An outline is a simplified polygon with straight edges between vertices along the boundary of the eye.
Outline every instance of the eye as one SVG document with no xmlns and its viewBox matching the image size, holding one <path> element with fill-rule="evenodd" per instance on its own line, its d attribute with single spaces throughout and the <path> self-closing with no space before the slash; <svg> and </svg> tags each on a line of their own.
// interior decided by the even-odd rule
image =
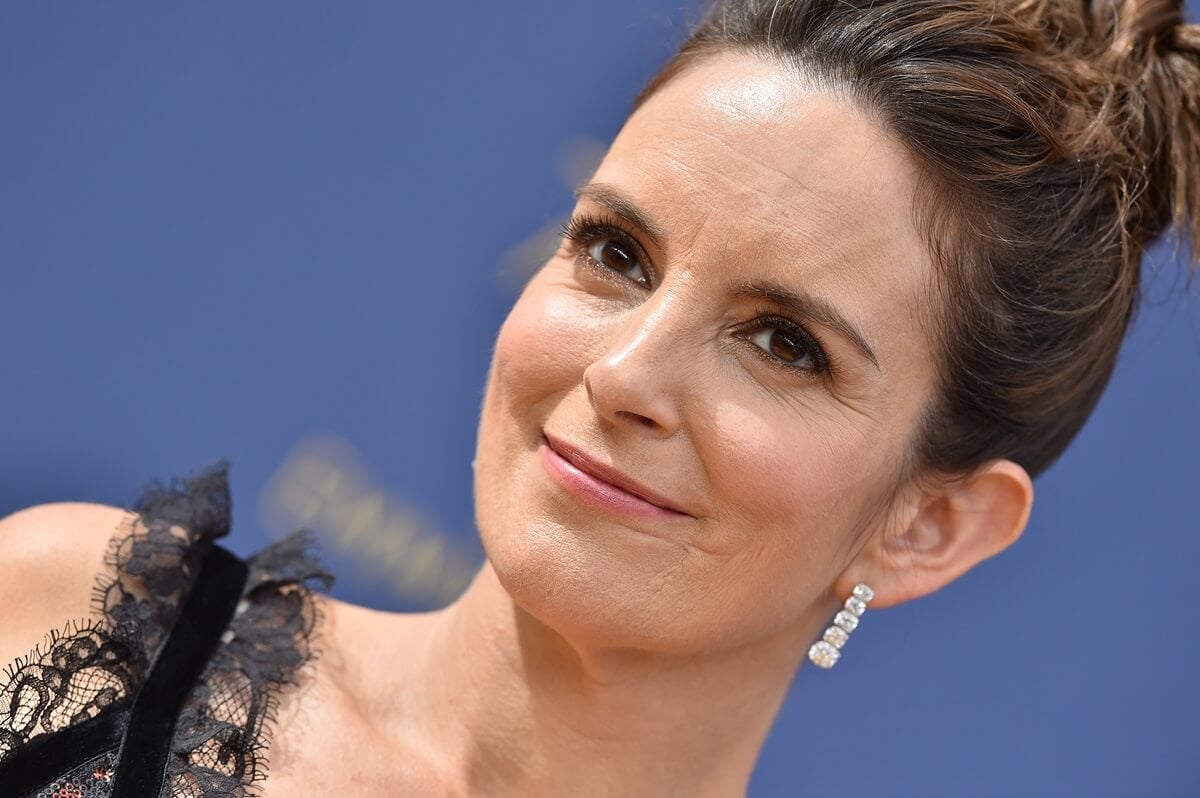
<svg viewBox="0 0 1200 798">
<path fill-rule="evenodd" d="M 787 331 L 773 328 L 766 328 L 761 331 L 749 336 L 748 339 L 764 350 L 788 365 L 799 367 L 803 367 L 802 358 L 813 359 L 808 348 Z"/>
<path fill-rule="evenodd" d="M 765 316 L 755 320 L 753 325 L 737 335 L 753 344 L 761 355 L 772 364 L 785 369 L 812 374 L 832 373 L 832 365 L 819 342 L 799 324 L 777 316 Z"/>
<path fill-rule="evenodd" d="M 642 285 L 649 285 L 649 280 L 634 249 L 618 239 L 610 237 L 606 237 L 595 240 L 585 247 L 584 253 L 595 263 L 617 272 Z"/>
<path fill-rule="evenodd" d="M 651 287 L 653 269 L 636 239 L 619 224 L 602 217 L 582 213 L 573 217 L 561 227 L 562 236 L 577 248 L 578 257 L 586 266 L 603 272 L 605 276 L 611 278 L 613 273 L 620 275 L 643 287 Z"/>
</svg>

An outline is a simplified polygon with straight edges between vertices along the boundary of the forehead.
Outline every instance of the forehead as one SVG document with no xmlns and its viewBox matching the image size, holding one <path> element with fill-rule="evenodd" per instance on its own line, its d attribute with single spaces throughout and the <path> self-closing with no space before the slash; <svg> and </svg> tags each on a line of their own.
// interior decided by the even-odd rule
<svg viewBox="0 0 1200 798">
<path fill-rule="evenodd" d="M 747 54 L 726 52 L 708 56 L 666 82 L 627 120 L 592 180 L 617 187 L 654 219 L 665 234 L 663 245 L 669 264 L 701 269 L 710 277 L 764 277 L 790 285 L 802 280 L 805 289 L 831 301 L 880 342 L 919 321 L 913 310 L 930 274 L 928 251 L 912 218 L 916 172 L 905 150 L 853 103 L 798 76 L 796 72 L 775 62 Z"/>
</svg>

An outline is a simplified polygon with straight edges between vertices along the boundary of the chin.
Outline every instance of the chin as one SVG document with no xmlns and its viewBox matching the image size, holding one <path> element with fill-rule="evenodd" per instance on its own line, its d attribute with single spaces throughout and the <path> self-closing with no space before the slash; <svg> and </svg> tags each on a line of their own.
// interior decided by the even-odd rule
<svg viewBox="0 0 1200 798">
<path fill-rule="evenodd" d="M 661 589 L 669 574 L 675 574 L 684 550 L 624 529 L 615 529 L 606 519 L 569 523 L 533 502 L 524 501 L 518 489 L 500 495 L 484 490 L 477 500 L 478 520 L 483 547 L 499 583 L 520 609 L 574 645 L 596 648 L 621 648 L 670 653 L 690 653 L 703 644 L 696 636 L 697 630 L 679 624 L 710 626 L 694 613 L 677 611 L 680 596 Z"/>
<path fill-rule="evenodd" d="M 628 597 L 634 589 L 628 570 L 623 574 L 615 557 L 595 538 L 588 540 L 588 529 L 567 527 L 511 495 L 505 505 L 523 512 L 488 515 L 486 501 L 479 506 L 481 540 L 489 562 L 499 582 L 517 606 L 567 639 L 581 643 L 628 646 L 631 627 L 635 625 L 628 611 Z"/>
</svg>

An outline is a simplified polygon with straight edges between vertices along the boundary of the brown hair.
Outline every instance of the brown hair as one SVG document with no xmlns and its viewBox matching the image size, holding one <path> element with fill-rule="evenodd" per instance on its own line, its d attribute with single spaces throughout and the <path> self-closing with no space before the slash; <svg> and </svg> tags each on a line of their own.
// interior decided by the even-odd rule
<svg viewBox="0 0 1200 798">
<path fill-rule="evenodd" d="M 1069 3 L 1056 0 L 716 0 L 684 44 L 636 97 L 635 110 L 666 81 L 709 53 L 734 49 L 769 57 L 852 98 L 910 150 L 922 174 L 917 215 L 937 265 L 936 301 L 926 311 L 938 348 L 939 382 L 912 439 L 903 477 L 925 474 L 964 475 L 993 458 L 1011 458 L 1035 477 L 1053 463 L 1086 421 L 1111 377 L 1120 346 L 1139 299 L 1141 254 L 1173 224 L 1194 264 L 1200 255 L 1200 26 L 1183 24 L 1181 0 L 1122 0 Z"/>
</svg>

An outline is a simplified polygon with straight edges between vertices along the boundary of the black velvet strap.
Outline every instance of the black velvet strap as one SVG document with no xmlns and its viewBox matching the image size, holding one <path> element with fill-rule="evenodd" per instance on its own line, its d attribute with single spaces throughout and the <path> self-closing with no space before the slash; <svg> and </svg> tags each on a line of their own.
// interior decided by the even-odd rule
<svg viewBox="0 0 1200 798">
<path fill-rule="evenodd" d="M 164 780 L 176 719 L 188 694 L 219 644 L 221 636 L 232 618 L 244 587 L 248 572 L 246 564 L 225 549 L 214 545 L 207 555 L 191 591 L 156 660 L 130 710 L 129 722 L 122 742 L 111 794 L 112 798 L 159 798 Z"/>
<path fill-rule="evenodd" d="M 118 746 L 128 715 L 128 708 L 123 705 L 111 705 L 92 718 L 59 731 L 34 738 L 14 755 L 0 763 L 0 796 L 25 796 L 43 787 L 62 774 L 99 755 Z"/>
</svg>

